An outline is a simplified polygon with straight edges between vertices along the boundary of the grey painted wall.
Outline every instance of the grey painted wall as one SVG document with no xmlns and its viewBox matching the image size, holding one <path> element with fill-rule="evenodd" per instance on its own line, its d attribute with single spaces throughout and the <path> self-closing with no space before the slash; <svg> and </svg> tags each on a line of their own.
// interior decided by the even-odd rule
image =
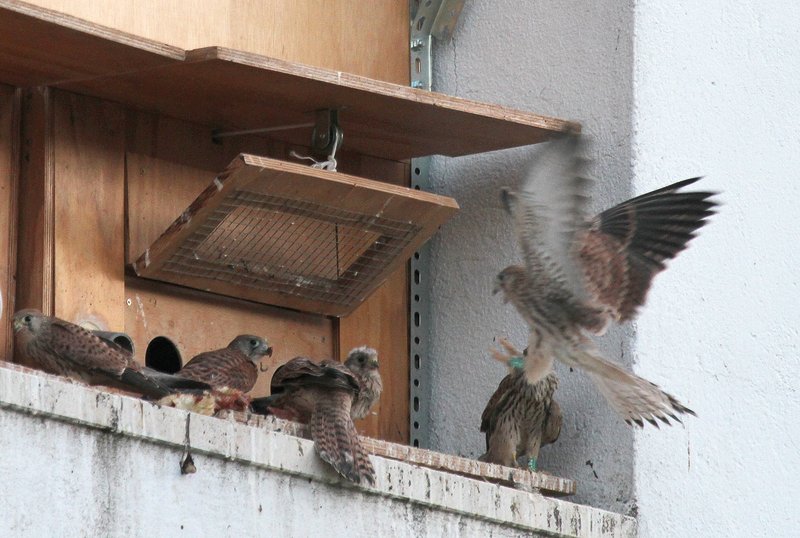
<svg viewBox="0 0 800 538">
<path fill-rule="evenodd" d="M 641 536 L 796 536 L 800 523 L 796 482 L 800 461 L 800 332 L 800 292 L 797 206 L 800 201 L 800 29 L 800 4 L 789 0 L 749 1 L 587 2 L 563 0 L 528 2 L 505 0 L 467 3 L 453 42 L 435 49 L 435 90 L 581 121 L 595 139 L 593 176 L 598 179 L 596 209 L 679 179 L 705 174 L 703 187 L 721 191 L 722 208 L 691 246 L 657 277 L 641 316 L 632 326 L 602 339 L 607 357 L 620 360 L 675 395 L 699 413 L 679 427 L 635 431 L 625 429 L 581 374 L 558 370 L 563 384 L 557 395 L 565 411 L 565 430 L 557 444 L 544 449 L 541 467 L 578 480 L 578 501 L 638 515 Z M 535 148 L 465 158 L 436 160 L 433 178 L 436 191 L 457 197 L 464 211 L 435 238 L 432 263 L 432 440 L 435 448 L 476 457 L 484 448 L 477 430 L 482 407 L 504 372 L 487 357 L 486 349 L 495 335 L 505 334 L 522 345 L 526 329 L 515 311 L 490 295 L 493 274 L 517 256 L 509 224 L 497 202 L 498 187 L 518 182 L 525 161 Z"/>
<path fill-rule="evenodd" d="M 541 2 L 500 1 L 467 3 L 453 41 L 434 49 L 434 87 L 435 91 L 579 121 L 594 138 L 592 176 L 603 179 L 593 202 L 598 210 L 631 195 L 632 57 L 633 10 L 631 2 L 564 0 Z M 432 406 L 430 420 L 432 448 L 471 457 L 482 454 L 485 442 L 478 430 L 482 408 L 506 372 L 501 365 L 488 358 L 487 350 L 495 336 L 506 336 L 521 347 L 526 341 L 525 326 L 514 309 L 491 295 L 492 279 L 501 268 L 520 259 L 509 220 L 501 210 L 498 194 L 502 185 L 516 185 L 535 148 L 527 148 L 455 159 L 435 159 L 432 170 L 434 191 L 457 198 L 462 207 L 460 214 L 443 228 L 432 244 L 431 303 Z M 579 493 L 574 500 L 623 513 L 633 513 L 633 434 L 607 407 L 584 374 L 557 368 L 562 382 L 557 396 L 566 416 L 560 441 L 543 449 L 539 467 L 556 474 L 578 479 Z M 607 355 L 630 365 L 630 328 L 606 335 L 601 345 Z"/>
</svg>

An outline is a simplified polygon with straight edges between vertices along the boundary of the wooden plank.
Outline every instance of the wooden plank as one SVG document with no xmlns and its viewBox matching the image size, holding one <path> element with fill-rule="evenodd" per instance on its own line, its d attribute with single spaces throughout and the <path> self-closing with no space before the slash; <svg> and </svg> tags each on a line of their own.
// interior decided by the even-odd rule
<svg viewBox="0 0 800 538">
<path fill-rule="evenodd" d="M 0 81 L 19 86 L 51 85 L 63 80 L 78 80 L 141 69 L 181 61 L 185 55 L 183 49 L 144 39 L 125 32 L 108 28 L 55 11 L 14 0 L 0 0 Z"/>
<path fill-rule="evenodd" d="M 19 156 L 21 91 L 9 86 L 0 85 L 0 361 L 12 358 L 13 343 L 12 316 L 15 310 L 15 290 L 17 238 L 17 204 L 19 173 Z"/>
<path fill-rule="evenodd" d="M 353 151 L 392 160 L 435 154 L 455 156 L 497 150 L 542 142 L 557 133 L 577 128 L 575 124 L 554 118 L 383 82 L 338 71 L 334 71 L 219 47 L 211 47 L 188 52 L 186 61 L 143 71 L 61 84 L 66 89 L 99 96 L 163 114 L 224 129 L 253 129 L 306 123 L 314 120 L 314 111 L 323 108 L 340 108 L 340 123 L 345 134 L 344 146 Z M 269 137 L 290 143 L 303 144 L 309 140 L 310 128 L 270 132 Z"/>
<path fill-rule="evenodd" d="M 54 174 L 55 180 L 55 283 L 54 312 L 56 316 L 94 328 L 117 330 L 124 326 L 124 212 L 125 146 L 124 111 L 120 106 L 93 98 L 57 91 L 54 100 L 55 144 Z"/>
<path fill-rule="evenodd" d="M 351 73 L 400 84 L 408 84 L 408 59 L 407 50 L 409 41 L 408 6 L 406 2 L 353 2 L 349 0 L 261 0 L 257 1 L 225 0 L 169 0 L 114 0 L 112 10 L 107 2 L 88 2 L 84 0 L 31 0 L 32 4 L 60 11 L 95 23 L 188 50 L 217 45 Z"/>
<path fill-rule="evenodd" d="M 558 497 L 576 494 L 576 484 L 573 480 L 554 476 L 543 472 L 533 472 L 526 469 L 512 468 L 404 445 L 363 436 L 361 440 L 367 450 L 372 454 L 434 469 L 530 491 L 537 490 L 544 494 Z M 304 438 L 311 437 L 304 425 L 270 416 L 262 416 L 226 411 L 219 414 L 220 418 L 232 417 L 238 422 Z"/>
<path fill-rule="evenodd" d="M 138 275 L 260 302 L 331 315 L 348 314 L 393 272 L 458 209 L 454 200 L 428 193 L 339 173 L 335 173 L 277 160 L 244 154 L 235 160 L 133 264 Z M 305 234 L 301 219 L 277 221 L 275 215 L 279 213 L 314 217 L 316 223 L 325 223 L 328 210 L 336 214 L 329 221 L 380 234 L 381 240 L 364 253 L 376 259 L 355 262 L 329 284 L 313 283 L 313 270 L 302 267 L 297 270 L 283 266 L 289 258 L 280 259 L 280 250 L 264 236 L 279 236 L 280 242 L 308 252 L 307 267 L 326 263 L 320 256 L 323 238 Z M 232 197 L 243 193 L 252 196 L 267 195 L 272 199 L 289 201 L 269 210 L 257 205 L 248 220 L 233 220 L 239 213 L 231 208 L 244 204 Z M 377 261 L 383 249 L 394 248 L 398 250 Z M 340 264 L 343 258 L 336 253 L 331 263 Z M 317 285 L 325 286 L 319 293 L 310 291 Z M 329 296 L 328 292 L 343 295 L 342 300 Z M 185 259 L 190 250 L 194 258 Z M 280 277 L 277 272 L 285 272 L 287 276 Z M 281 278 L 291 279 L 281 285 Z M 316 209 L 322 203 L 326 209 Z M 360 219 L 351 224 L 350 218 Z M 285 229 L 278 228 L 282 221 Z M 301 208 L 313 204 L 308 210 Z"/>
<path fill-rule="evenodd" d="M 17 276 L 16 309 L 37 308 L 47 314 L 53 314 L 54 252 L 55 195 L 53 162 L 54 156 L 53 102 L 52 92 L 47 88 L 37 88 L 23 92 L 21 140 L 20 182 L 18 214 L 18 243 L 25 246 L 17 251 Z"/>
<path fill-rule="evenodd" d="M 137 360 L 144 364 L 147 345 L 155 336 L 165 336 L 175 343 L 181 353 L 184 363 L 200 352 L 225 347 L 237 334 L 255 334 L 267 338 L 275 350 L 271 358 L 265 357 L 261 364 L 262 369 L 257 383 L 251 394 L 255 396 L 268 395 L 272 374 L 279 365 L 298 355 L 319 358 L 331 357 L 333 350 L 333 329 L 331 320 L 322 316 L 299 313 L 141 279 L 128 276 L 126 283 L 125 329 L 135 342 Z"/>
</svg>

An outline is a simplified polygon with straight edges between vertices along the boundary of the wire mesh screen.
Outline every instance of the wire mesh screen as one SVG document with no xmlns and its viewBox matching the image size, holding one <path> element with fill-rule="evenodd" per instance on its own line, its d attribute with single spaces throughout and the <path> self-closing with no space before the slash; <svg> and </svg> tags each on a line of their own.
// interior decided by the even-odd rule
<svg viewBox="0 0 800 538">
<path fill-rule="evenodd" d="M 310 300 L 349 306 L 357 305 L 368 292 L 374 277 L 389 265 L 413 239 L 420 229 L 417 225 L 373 215 L 361 214 L 316 202 L 296 200 L 243 190 L 233 190 L 209 218 L 192 233 L 168 259 L 161 270 L 169 273 L 222 281 L 236 285 L 299 297 Z"/>
</svg>

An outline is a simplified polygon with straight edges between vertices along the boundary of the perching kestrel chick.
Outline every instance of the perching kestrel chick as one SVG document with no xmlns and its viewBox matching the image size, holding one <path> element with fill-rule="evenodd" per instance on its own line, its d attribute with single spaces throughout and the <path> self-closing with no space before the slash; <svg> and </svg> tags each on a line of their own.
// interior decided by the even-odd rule
<svg viewBox="0 0 800 538">
<path fill-rule="evenodd" d="M 275 370 L 271 383 L 271 396 L 254 399 L 252 405 L 254 412 L 262 414 L 273 414 L 308 424 L 315 448 L 320 457 L 334 467 L 339 474 L 356 483 L 366 480 L 374 484 L 375 476 L 368 454 L 361 443 L 351 417 L 351 407 L 360 390 L 358 380 L 347 367 L 337 361 L 325 360 L 318 363 L 303 357 L 296 357 Z"/>
<path fill-rule="evenodd" d="M 210 388 L 207 384 L 162 373 L 139 365 L 129 352 L 111 342 L 102 339 L 79 326 L 55 317 L 47 316 L 37 310 L 27 309 L 15 313 L 13 320 L 15 338 L 21 351 L 46 371 L 55 374 L 70 377 L 92 385 L 106 385 L 140 393 L 147 397 L 157 399 L 180 390 L 202 390 Z"/>
<path fill-rule="evenodd" d="M 528 382 L 522 369 L 512 367 L 511 371 L 500 383 L 482 413 L 480 431 L 486 433 L 486 452 L 478 460 L 514 467 L 518 466 L 517 459 L 522 457 L 530 470 L 536 470 L 540 447 L 555 442 L 560 434 L 562 422 L 561 411 L 553 396 L 559 382 L 553 371 L 535 385 Z M 512 356 L 519 356 L 520 352 L 502 338 L 499 343 L 505 348 L 507 353 L 492 350 L 494 357 L 506 363 Z"/>
<path fill-rule="evenodd" d="M 378 355 L 376 350 L 365 345 L 351 350 L 344 363 L 357 379 L 360 389 L 352 404 L 351 411 L 351 416 L 355 421 L 365 418 L 379 399 L 382 391 L 382 380 L 378 368 Z"/>
<path fill-rule="evenodd" d="M 246 392 L 250 391 L 256 383 L 258 375 L 258 365 L 264 356 L 272 356 L 273 349 L 264 338 L 251 335 L 239 335 L 225 348 L 201 353 L 192 358 L 176 375 L 182 377 L 204 382 L 217 389 L 227 387 Z"/>
<path fill-rule="evenodd" d="M 523 252 L 524 264 L 507 267 L 497 275 L 494 292 L 502 290 L 529 325 L 529 354 L 523 365 L 528 381 L 535 385 L 550 373 L 554 358 L 587 372 L 608 402 L 627 422 L 642 425 L 645 420 L 657 426 L 656 419 L 669 424 L 668 416 L 678 421 L 676 413 L 694 413 L 676 399 L 653 384 L 604 359 L 588 337 L 589 333 L 602 334 L 611 321 L 623 322 L 633 317 L 644 301 L 653 277 L 665 267 L 665 263 L 685 248 L 717 204 L 708 199 L 716 193 L 680 191 L 700 178 L 688 179 L 629 200 L 586 220 L 583 213 L 587 181 L 582 175 L 583 160 L 578 157 L 581 141 L 580 135 L 569 135 L 550 143 L 535 163 L 520 193 L 503 192 L 503 200 L 515 219 L 515 229 Z"/>
</svg>

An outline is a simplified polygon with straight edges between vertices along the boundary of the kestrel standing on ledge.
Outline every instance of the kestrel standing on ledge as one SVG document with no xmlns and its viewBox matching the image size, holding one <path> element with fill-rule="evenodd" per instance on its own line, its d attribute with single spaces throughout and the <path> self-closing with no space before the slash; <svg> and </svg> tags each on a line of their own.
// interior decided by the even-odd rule
<svg viewBox="0 0 800 538">
<path fill-rule="evenodd" d="M 587 372 L 610 405 L 628 422 L 642 426 L 645 420 L 657 426 L 656 419 L 669 424 L 668 416 L 678 421 L 676 413 L 695 414 L 672 396 L 648 381 L 603 358 L 586 334 L 603 334 L 610 321 L 623 322 L 632 318 L 643 303 L 654 275 L 665 268 L 665 262 L 683 250 L 718 204 L 709 200 L 713 192 L 681 192 L 683 188 L 701 178 L 692 178 L 631 199 L 601 213 L 588 222 L 584 217 L 585 192 L 588 182 L 582 175 L 584 161 L 578 155 L 582 141 L 580 136 L 571 134 L 549 143 L 532 168 L 521 193 L 503 192 L 503 201 L 515 219 L 515 229 L 523 252 L 524 264 L 506 267 L 497 275 L 494 293 L 502 290 L 526 321 L 530 328 L 527 359 L 516 358 L 530 383 L 538 383 L 551 372 L 554 358 Z"/>
<path fill-rule="evenodd" d="M 522 369 L 514 368 L 500 383 L 482 413 L 480 431 L 486 433 L 486 451 L 478 460 L 512 467 L 516 467 L 518 458 L 522 457 L 529 469 L 535 472 L 540 448 L 557 440 L 561 431 L 562 419 L 561 411 L 553 396 L 558 384 L 557 376 L 552 372 L 539 382 L 534 384 L 528 382 Z M 492 350 L 494 357 L 504 362 L 515 356 L 520 356 L 520 352 L 504 339 L 499 339 L 507 354 Z"/>
<path fill-rule="evenodd" d="M 225 348 L 201 353 L 191 359 L 176 375 L 183 378 L 192 379 L 206 383 L 217 389 L 225 387 L 245 392 L 251 391 L 257 380 L 258 374 L 258 365 L 264 356 L 272 356 L 273 349 L 266 340 L 260 337 L 251 335 L 239 335 Z"/>
<path fill-rule="evenodd" d="M 159 372 L 138 364 L 130 352 L 111 342 L 102 339 L 79 326 L 55 317 L 47 316 L 37 310 L 29 309 L 16 312 L 13 319 L 15 338 L 22 352 L 48 372 L 77 379 L 91 385 L 106 385 L 137 392 L 152 398 L 161 398 L 176 391 L 209 389 L 208 384 Z"/>
</svg>

